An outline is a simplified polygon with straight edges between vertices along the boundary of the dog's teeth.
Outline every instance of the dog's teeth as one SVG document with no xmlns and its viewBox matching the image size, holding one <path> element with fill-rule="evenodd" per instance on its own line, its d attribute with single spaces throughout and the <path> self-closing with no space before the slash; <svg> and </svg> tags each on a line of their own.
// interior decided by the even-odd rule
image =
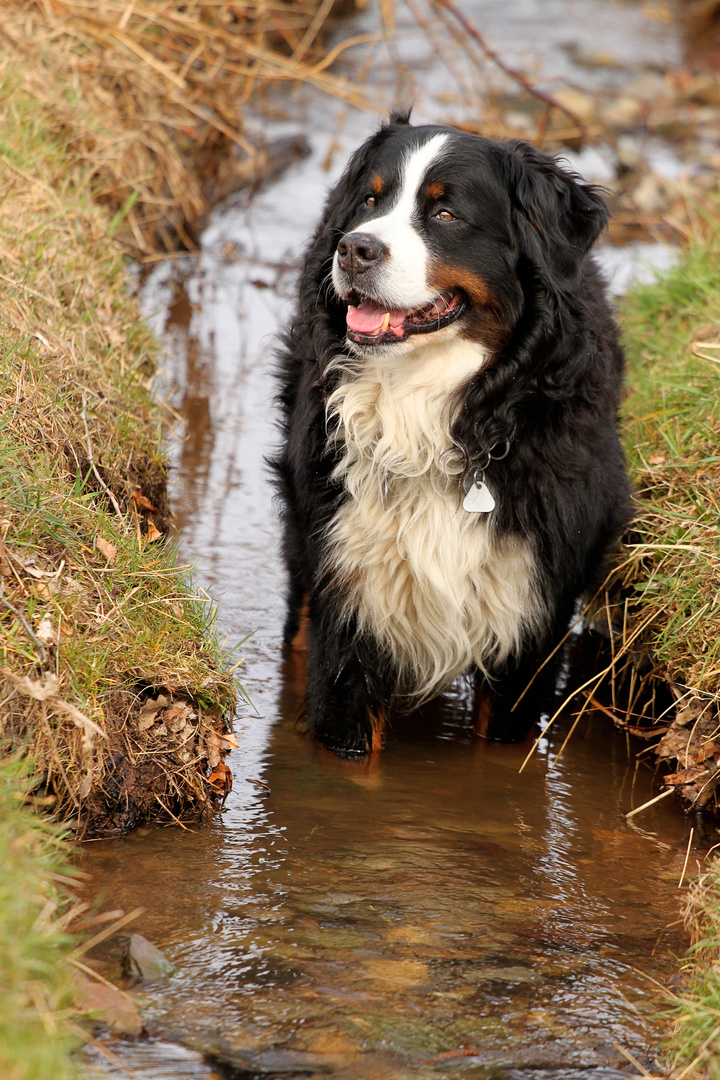
<svg viewBox="0 0 720 1080">
<path fill-rule="evenodd" d="M 390 313 L 386 311 L 384 318 L 381 328 L 382 332 L 388 328 L 390 320 Z"/>
</svg>

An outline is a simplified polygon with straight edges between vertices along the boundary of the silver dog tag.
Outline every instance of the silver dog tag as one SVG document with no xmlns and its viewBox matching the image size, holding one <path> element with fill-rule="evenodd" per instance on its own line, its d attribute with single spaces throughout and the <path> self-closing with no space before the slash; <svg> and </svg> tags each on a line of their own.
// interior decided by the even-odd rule
<svg viewBox="0 0 720 1080">
<path fill-rule="evenodd" d="M 467 489 L 463 502 L 463 509 L 470 513 L 489 513 L 496 507 L 495 499 L 482 478 L 482 474 L 476 474 L 474 478 L 470 476 L 466 477 L 464 485 Z M 468 480 L 471 485 L 468 487 Z"/>
</svg>

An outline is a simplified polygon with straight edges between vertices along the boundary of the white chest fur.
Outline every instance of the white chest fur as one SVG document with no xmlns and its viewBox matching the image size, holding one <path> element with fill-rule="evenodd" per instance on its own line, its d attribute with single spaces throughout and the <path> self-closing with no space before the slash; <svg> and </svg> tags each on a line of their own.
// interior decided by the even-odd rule
<svg viewBox="0 0 720 1080">
<path fill-rule="evenodd" d="M 513 538 L 495 538 L 489 516 L 464 512 L 458 482 L 463 466 L 449 438 L 451 397 L 485 363 L 487 355 L 481 347 L 455 337 L 399 355 L 338 362 L 342 380 L 327 402 L 329 439 L 343 452 L 333 475 L 344 484 L 348 494 L 329 530 L 329 567 L 347 598 L 346 617 L 356 616 L 359 627 L 372 632 L 391 654 L 401 674 L 401 683 L 422 698 L 434 694 L 473 663 L 484 670 L 491 661 L 505 659 L 518 648 L 525 630 L 535 625 L 541 612 L 533 591 L 534 557 L 529 545 Z"/>
</svg>

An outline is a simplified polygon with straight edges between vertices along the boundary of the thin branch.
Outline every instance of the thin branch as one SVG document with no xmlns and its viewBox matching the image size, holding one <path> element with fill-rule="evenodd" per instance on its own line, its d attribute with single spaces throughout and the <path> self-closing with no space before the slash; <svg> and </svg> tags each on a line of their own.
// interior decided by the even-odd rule
<svg viewBox="0 0 720 1080">
<path fill-rule="evenodd" d="M 86 412 L 87 406 L 87 396 L 83 392 L 83 406 L 81 412 L 81 417 L 84 424 L 86 448 L 88 454 L 88 458 L 93 472 L 97 480 L 110 498 L 116 513 L 121 522 L 125 524 L 125 518 L 122 512 L 115 496 L 101 476 L 97 468 L 94 458 Z"/>
<path fill-rule="evenodd" d="M 0 581 L 0 603 L 8 609 L 20 621 L 37 648 L 39 652 L 43 663 L 47 662 L 47 653 L 43 645 L 37 637 L 26 619 L 20 611 L 9 601 L 4 597 L 3 593 L 4 585 Z"/>
<path fill-rule="evenodd" d="M 518 84 L 527 92 L 550 108 L 554 108 L 564 113 L 579 130 L 584 139 L 589 139 L 589 132 L 586 124 L 575 112 L 563 104 L 551 95 L 541 90 L 531 83 L 523 73 L 505 63 L 497 51 L 488 41 L 483 34 L 467 16 L 450 0 L 431 0 L 431 2 L 446 10 L 458 21 L 465 31 L 479 46 L 487 58 L 493 62 L 501 71 Z"/>
</svg>

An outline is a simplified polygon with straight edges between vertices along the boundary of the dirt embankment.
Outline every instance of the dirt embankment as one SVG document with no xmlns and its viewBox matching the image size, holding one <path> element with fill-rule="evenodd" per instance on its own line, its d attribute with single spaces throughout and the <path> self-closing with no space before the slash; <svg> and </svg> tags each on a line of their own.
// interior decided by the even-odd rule
<svg viewBox="0 0 720 1080">
<path fill-rule="evenodd" d="M 242 127 L 242 104 L 271 79 L 294 77 L 300 70 L 339 93 L 345 90 L 312 56 L 322 20 L 313 0 L 261 9 L 233 3 L 152 6 L 119 2 L 0 2 L 0 307 L 4 326 L 0 346 L 0 733 L 5 743 L 35 758 L 43 776 L 37 797 L 85 835 L 116 834 L 139 823 L 204 817 L 223 799 L 232 780 L 224 759 L 236 742 L 228 728 L 238 700 L 232 672 L 240 658 L 220 649 L 213 631 L 212 603 L 193 590 L 186 568 L 176 565 L 170 533 L 167 478 L 158 432 L 171 418 L 155 400 L 150 385 L 159 352 L 131 294 L 123 253 L 152 258 L 163 249 L 192 243 L 211 202 L 267 173 L 278 157 L 252 145 Z"/>
</svg>

